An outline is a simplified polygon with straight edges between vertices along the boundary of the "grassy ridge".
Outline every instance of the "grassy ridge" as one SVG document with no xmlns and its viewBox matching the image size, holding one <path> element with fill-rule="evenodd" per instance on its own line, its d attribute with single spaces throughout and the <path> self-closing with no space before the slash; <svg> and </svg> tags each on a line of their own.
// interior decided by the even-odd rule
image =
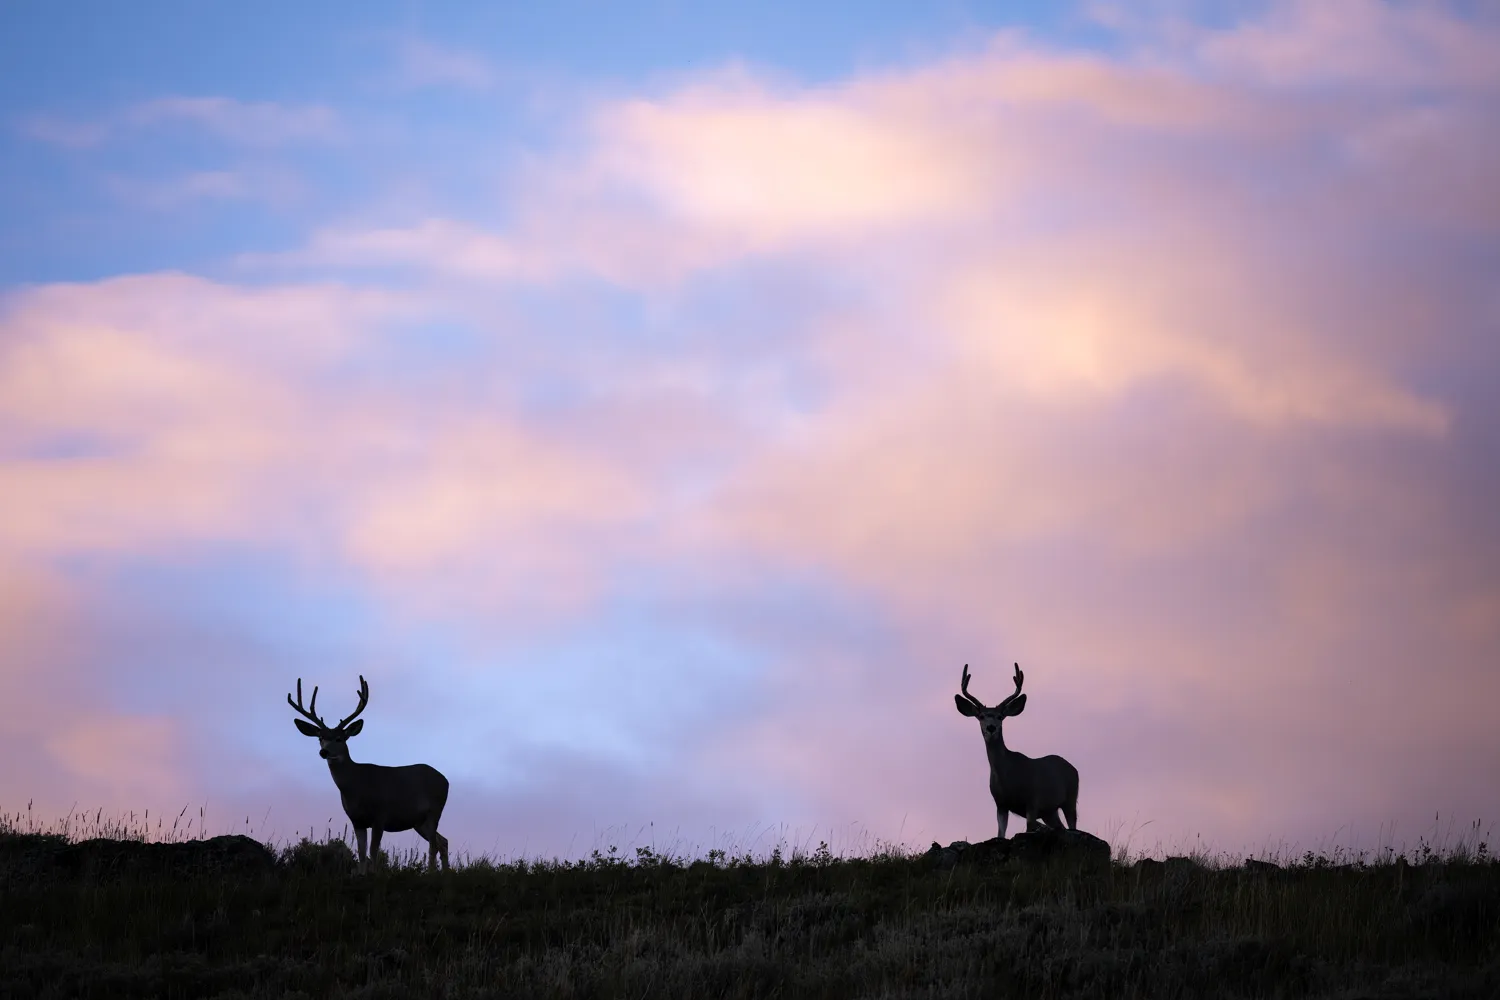
<svg viewBox="0 0 1500 1000">
<path fill-rule="evenodd" d="M 473 861 L 446 875 L 428 876 L 406 859 L 363 879 L 346 874 L 348 847 L 302 842 L 255 875 L 178 877 L 68 876 L 0 871 L 0 995 L 35 997 L 903 997 L 1500 996 L 1500 866 L 1472 850 L 1376 864 L 1337 865 L 1313 856 L 1280 870 L 1216 867 L 1187 859 L 1080 870 L 1058 866 L 965 866 L 939 873 L 927 859 L 890 850 L 865 858 L 745 856 L 681 863 L 641 848 L 629 863 L 611 853 L 574 863 Z M 14 850 L 41 835 L 10 832 L 0 838 Z"/>
</svg>

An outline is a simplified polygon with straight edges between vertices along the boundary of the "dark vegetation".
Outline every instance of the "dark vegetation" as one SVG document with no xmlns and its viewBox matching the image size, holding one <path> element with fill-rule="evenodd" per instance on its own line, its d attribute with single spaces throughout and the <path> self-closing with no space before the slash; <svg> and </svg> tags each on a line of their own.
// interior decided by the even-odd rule
<svg viewBox="0 0 1500 1000">
<path fill-rule="evenodd" d="M 1478 840 L 1441 853 L 1422 845 L 1413 857 L 1323 857 L 1232 865 L 1202 857 L 1111 861 L 1092 839 L 1069 842 L 1043 832 L 1003 844 L 953 845 L 919 854 L 884 848 L 866 857 L 836 857 L 826 848 L 753 857 L 716 850 L 693 862 L 639 848 L 628 862 L 614 848 L 577 863 L 470 860 L 448 874 L 427 875 L 422 854 L 391 858 L 370 877 L 352 876 L 353 854 L 342 840 L 303 841 L 274 851 L 245 836 L 145 844 L 143 836 L 81 839 L 76 831 L 40 833 L 13 820 L 0 823 L 0 995 L 7 997 L 968 997 L 1500 997 L 1500 868 Z"/>
</svg>

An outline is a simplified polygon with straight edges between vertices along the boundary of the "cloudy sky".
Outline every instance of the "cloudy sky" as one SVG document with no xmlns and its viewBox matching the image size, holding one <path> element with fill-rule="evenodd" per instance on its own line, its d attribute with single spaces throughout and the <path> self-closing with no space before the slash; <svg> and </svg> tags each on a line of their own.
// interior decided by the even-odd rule
<svg viewBox="0 0 1500 1000">
<path fill-rule="evenodd" d="M 434 763 L 453 783 L 444 826 L 455 847 L 501 855 L 576 854 L 608 842 L 704 845 L 779 835 L 848 844 L 985 838 L 995 830 L 981 735 L 952 703 L 965 662 L 986 702 L 1009 693 L 1012 662 L 1027 670 L 1028 709 L 1005 728 L 1011 748 L 1078 766 L 1080 826 L 1134 848 L 1398 843 L 1500 815 L 1500 136 L 1500 20 L 1488 5 L 1366 2 L 1130 3 L 745 4 L 737 13 L 677 2 L 513 4 L 8 4 L 0 23 L 0 808 L 206 813 L 211 833 L 245 827 L 272 838 L 343 823 L 333 782 L 283 700 L 300 676 L 334 717 L 352 711 L 361 673 L 372 689 L 356 760 Z"/>
</svg>

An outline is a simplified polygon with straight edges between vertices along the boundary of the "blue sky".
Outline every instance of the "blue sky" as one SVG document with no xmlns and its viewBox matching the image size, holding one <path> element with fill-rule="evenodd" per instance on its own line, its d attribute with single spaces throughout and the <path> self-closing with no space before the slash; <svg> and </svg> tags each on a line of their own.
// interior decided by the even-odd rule
<svg viewBox="0 0 1500 1000">
<path fill-rule="evenodd" d="M 953 4 L 776 6 L 521 5 L 20 5 L 0 14 L 0 363 L 0 751 L 16 764 L 0 784 L 0 806 L 175 810 L 189 800 L 274 838 L 324 823 L 337 794 L 282 698 L 300 675 L 341 716 L 362 673 L 372 689 L 357 760 L 434 763 L 455 782 L 446 828 L 455 844 L 502 853 L 587 851 L 603 829 L 669 829 L 702 846 L 729 829 L 825 829 L 922 844 L 993 832 L 982 743 L 951 703 L 964 662 L 987 700 L 1006 694 L 1011 662 L 1027 668 L 1028 712 L 1006 724 L 1011 747 L 1078 765 L 1082 827 L 1118 840 L 1148 823 L 1147 846 L 1204 839 L 1228 849 L 1417 833 L 1433 816 L 1489 819 L 1500 752 L 1488 719 L 1500 646 L 1494 348 L 1500 26 L 1480 8 L 1350 1 L 1336 4 Z"/>
<path fill-rule="evenodd" d="M 829 82 L 856 71 L 897 66 L 985 43 L 996 28 L 1019 26 L 1036 35 L 1106 43 L 1110 37 L 1077 13 L 1051 3 L 967 4 L 767 4 L 743 9 L 720 5 L 559 3 L 536 8 L 513 4 L 273 4 L 251 8 L 189 3 L 85 4 L 61 12 L 36 4 L 8 12 L 0 54 L 8 70 L 0 84 L 0 112 L 14 123 L 37 117 L 97 121 L 163 94 L 231 94 L 241 101 L 333 107 L 356 123 L 335 146 L 315 140 L 274 158 L 294 162 L 301 193 L 296 212 L 220 202 L 164 224 L 123 192 L 133 180 L 149 187 L 167 169 L 213 171 L 266 160 L 263 150 L 227 150 L 210 135 L 177 135 L 149 126 L 121 141 L 107 161 L 39 147 L 12 128 L 4 137 L 3 212 L 28 232 L 0 243 L 0 281 L 95 279 L 125 269 L 222 266 L 224 256 L 282 247 L 306 227 L 308 210 L 331 220 L 367 209 L 370 201 L 399 198 L 402 179 L 419 186 L 422 197 L 472 208 L 505 171 L 504 157 L 560 139 L 559 111 L 619 85 L 656 89 L 697 72 L 743 62 L 809 85 Z M 350 161 L 378 156 L 389 169 L 374 176 Z"/>
</svg>

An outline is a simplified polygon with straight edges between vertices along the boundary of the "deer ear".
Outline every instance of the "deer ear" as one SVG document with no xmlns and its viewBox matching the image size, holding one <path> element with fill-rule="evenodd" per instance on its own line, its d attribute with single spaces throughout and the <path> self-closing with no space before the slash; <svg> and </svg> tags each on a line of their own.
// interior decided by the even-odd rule
<svg viewBox="0 0 1500 1000">
<path fill-rule="evenodd" d="M 1023 693 L 1007 707 L 1006 716 L 1018 716 L 1024 710 L 1027 696 Z"/>
<path fill-rule="evenodd" d="M 354 722 L 344 730 L 345 739 L 352 737 L 358 734 L 362 729 L 364 721 L 362 718 Z"/>
<path fill-rule="evenodd" d="M 305 736 L 312 737 L 319 737 L 321 734 L 318 728 L 305 721 L 298 719 L 293 719 L 294 723 L 297 727 Z"/>
<path fill-rule="evenodd" d="M 967 700 L 961 695 L 955 695 L 955 702 L 958 710 L 963 716 L 972 717 L 976 716 L 977 711 L 973 704 Z"/>
</svg>

